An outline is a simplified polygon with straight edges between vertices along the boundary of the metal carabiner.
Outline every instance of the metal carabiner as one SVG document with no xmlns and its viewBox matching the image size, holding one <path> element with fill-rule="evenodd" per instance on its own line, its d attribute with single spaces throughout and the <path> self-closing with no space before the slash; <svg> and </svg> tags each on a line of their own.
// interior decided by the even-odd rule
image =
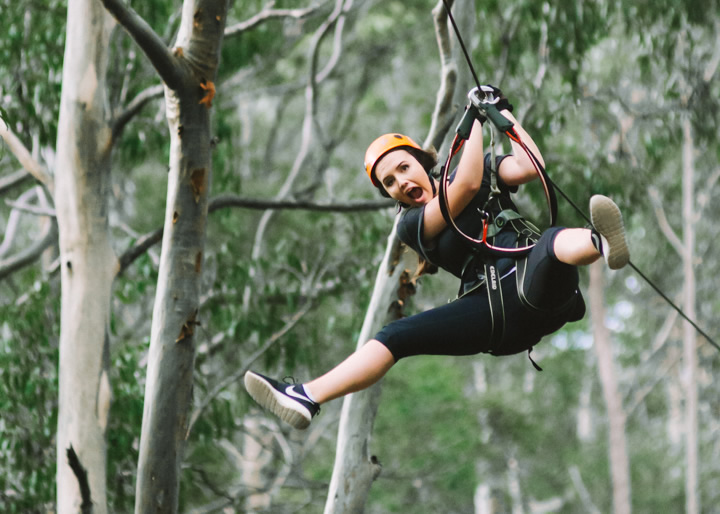
<svg viewBox="0 0 720 514">
<path fill-rule="evenodd" d="M 481 105 L 495 105 L 500 101 L 500 97 L 495 97 L 494 92 L 492 88 L 488 86 L 480 86 L 480 89 L 476 86 L 468 92 L 468 99 L 472 102 L 475 107 L 482 108 Z M 481 99 L 480 94 L 482 92 L 483 97 Z"/>
<path fill-rule="evenodd" d="M 513 123 L 503 116 L 495 105 L 500 101 L 500 97 L 495 96 L 491 87 L 487 86 L 480 86 L 480 88 L 476 87 L 469 91 L 468 97 L 473 106 L 479 110 L 481 114 L 487 117 L 500 132 L 505 133 L 513 127 Z M 481 92 L 483 96 L 481 97 Z"/>
</svg>

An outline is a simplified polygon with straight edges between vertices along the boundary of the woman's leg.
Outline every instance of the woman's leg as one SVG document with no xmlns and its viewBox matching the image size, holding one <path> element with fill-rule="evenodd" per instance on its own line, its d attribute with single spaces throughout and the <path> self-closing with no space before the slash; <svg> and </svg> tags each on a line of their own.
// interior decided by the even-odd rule
<svg viewBox="0 0 720 514">
<path fill-rule="evenodd" d="M 575 266 L 591 264 L 601 257 L 601 253 L 594 247 L 591 236 L 591 230 L 583 228 L 571 228 L 560 231 L 556 236 L 553 245 L 554 252 L 557 259 L 561 262 Z"/>
<path fill-rule="evenodd" d="M 611 269 L 619 269 L 625 266 L 629 261 L 629 254 L 621 212 L 615 203 L 611 199 L 601 195 L 594 195 L 590 201 L 590 213 L 594 229 L 565 229 L 556 236 L 553 249 L 557 259 L 564 263 L 577 266 L 590 264 L 598 259 L 602 255 Z"/>
<path fill-rule="evenodd" d="M 454 302 L 408 317 L 397 320 L 387 325 L 371 340 L 337 366 L 318 378 L 304 384 L 286 384 L 249 370 L 245 376 L 245 386 L 252 398 L 260 405 L 296 428 L 305 429 L 320 409 L 320 404 L 347 394 L 367 388 L 378 381 L 401 358 L 419 354 L 462 355 L 474 354 L 487 349 L 491 318 L 486 295 L 470 295 Z"/>
<path fill-rule="evenodd" d="M 378 341 L 373 339 L 368 342 L 338 365 L 322 376 L 304 384 L 305 389 L 316 402 L 321 404 L 344 395 L 364 389 L 372 385 L 382 378 L 395 363 L 394 357 L 387 347 Z"/>
</svg>

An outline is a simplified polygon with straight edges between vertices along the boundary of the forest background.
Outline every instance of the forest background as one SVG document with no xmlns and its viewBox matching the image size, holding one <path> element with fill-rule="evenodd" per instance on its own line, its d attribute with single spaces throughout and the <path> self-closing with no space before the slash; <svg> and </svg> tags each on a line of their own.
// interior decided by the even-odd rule
<svg viewBox="0 0 720 514">
<path fill-rule="evenodd" d="M 139 470 L 169 469 L 167 512 L 354 512 L 333 502 L 335 479 L 348 482 L 366 512 L 462 513 L 519 512 L 720 512 L 719 351 L 696 333 L 632 268 L 610 273 L 597 266 L 581 272 L 589 315 L 542 342 L 532 354 L 545 370 L 537 373 L 525 357 L 412 358 L 393 369 L 371 399 L 369 423 L 361 427 L 370 481 L 332 464 L 348 434 L 340 432 L 342 400 L 327 404 L 308 432 L 290 431 L 254 408 L 241 385 L 242 372 L 250 366 L 274 376 L 312 377 L 327 370 L 355 348 L 379 281 L 396 210 L 370 187 L 361 165 L 366 145 L 382 132 L 399 131 L 443 149 L 472 82 L 437 2 L 357 1 L 132 2 L 133 12 L 111 0 L 0 2 L 6 29 L 0 40 L 0 455 L 0 512 L 75 512 L 88 496 L 96 512 L 146 511 L 154 494 Z M 454 10 L 481 80 L 501 87 L 515 106 L 515 113 L 542 149 L 551 178 L 582 208 L 596 192 L 612 196 L 624 212 L 634 263 L 710 334 L 720 334 L 716 249 L 720 147 L 718 143 L 720 9 L 715 1 L 474 2 L 455 1 Z M 186 230 L 198 230 L 190 260 L 195 279 L 162 262 L 178 253 L 173 225 L 174 187 L 185 179 L 197 210 Z M 455 295 L 455 280 L 441 272 L 399 297 L 405 315 L 443 303 Z M 156 404 L 171 430 L 172 461 L 143 428 Z M 534 222 L 545 223 L 541 193 L 530 185 L 518 200 Z M 167 313 L 176 283 L 190 300 L 179 325 Z M 155 345 L 184 349 L 178 361 L 153 363 Z M 560 225 L 583 226 L 585 221 L 560 197 Z M 218 60 L 192 54 L 199 27 Z M 212 160 L 201 176 L 182 167 L 193 158 Z M 181 117 L 199 122 L 184 127 L 171 117 L 176 91 L 197 95 L 177 94 Z M 87 474 L 86 482 L 68 463 L 70 444 Z M 163 369 L 179 380 L 177 388 L 163 386 Z M 170 400 L 155 395 L 157 389 L 179 393 Z M 217 27 L 202 18 L 212 7 Z"/>
</svg>

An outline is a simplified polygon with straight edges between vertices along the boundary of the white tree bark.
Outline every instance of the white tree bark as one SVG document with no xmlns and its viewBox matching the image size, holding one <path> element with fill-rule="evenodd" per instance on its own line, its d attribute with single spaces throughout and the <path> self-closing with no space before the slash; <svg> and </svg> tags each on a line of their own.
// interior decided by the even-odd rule
<svg viewBox="0 0 720 514">
<path fill-rule="evenodd" d="M 686 320 L 683 324 L 684 374 L 686 396 L 685 400 L 686 446 L 686 514 L 698 514 L 700 510 L 699 479 L 698 474 L 698 422 L 697 345 L 695 328 Z M 682 122 L 683 134 L 683 176 L 682 180 L 683 188 L 683 250 L 682 255 L 684 280 L 683 285 L 683 310 L 690 319 L 696 319 L 696 284 L 694 272 L 695 239 L 694 176 L 694 146 L 691 123 L 686 115 Z"/>
<path fill-rule="evenodd" d="M 118 262 L 108 239 L 108 195 L 110 184 L 110 159 L 111 131 L 106 122 L 105 74 L 108 63 L 108 42 L 113 23 L 100 3 L 90 0 L 69 0 L 57 146 L 55 200 L 59 233 L 62 293 L 61 298 L 61 329 L 59 345 L 59 402 L 57 444 L 57 513 L 77 513 L 83 504 L 78 479 L 68 465 L 67 452 L 72 445 L 81 464 L 86 471 L 92 507 L 95 513 L 106 513 L 106 430 L 111 394 L 108 376 L 108 330 L 112 283 Z"/>
<path fill-rule="evenodd" d="M 187 0 L 183 2 L 181 25 L 172 52 L 140 17 L 119 0 L 102 0 L 105 6 L 130 34 L 153 64 L 165 86 L 166 112 L 170 135 L 170 156 L 167 197 L 159 275 L 153 315 L 137 476 L 135 512 L 174 513 L 178 510 L 180 472 L 190 413 L 195 350 L 194 334 L 198 321 L 199 298 L 208 209 L 208 194 L 211 182 L 211 145 L 210 114 L 228 6 L 227 0 Z"/>
<path fill-rule="evenodd" d="M 590 283 L 589 292 L 591 317 L 594 341 L 600 379 L 607 410 L 609 424 L 609 455 L 611 476 L 614 514 L 627 514 L 631 513 L 630 478 L 629 461 L 625 429 L 626 418 L 614 368 L 612 349 L 609 330 L 605 324 L 606 311 L 604 305 L 604 264 L 601 260 L 590 266 Z"/>
<path fill-rule="evenodd" d="M 324 514 L 358 513 L 363 511 L 367 496 L 371 485 L 380 472 L 381 468 L 375 457 L 370 454 L 370 441 L 381 390 L 381 381 L 368 389 L 346 396 L 343 402 L 339 428 L 335 462 L 327 499 Z M 405 295 L 400 290 L 407 290 L 407 272 L 401 261 L 402 245 L 397 237 L 396 228 L 399 217 L 396 217 L 395 223 L 388 239 L 385 255 L 378 271 L 372 296 L 358 341 L 358 349 L 388 322 L 398 317 L 398 313 Z"/>
<path fill-rule="evenodd" d="M 108 42 L 113 23 L 100 4 L 91 0 L 69 0 L 67 28 L 57 145 L 55 201 L 59 231 L 62 293 L 59 374 L 60 388 L 57 441 L 57 513 L 77 513 L 83 504 L 78 479 L 68 465 L 67 452 L 72 445 L 86 474 L 94 513 L 106 512 L 106 447 L 105 434 L 111 394 L 108 376 L 108 331 L 111 289 L 117 262 L 108 238 L 108 193 L 110 185 L 110 129 L 106 123 L 105 74 L 108 62 Z"/>
<path fill-rule="evenodd" d="M 271 505 L 271 498 L 262 472 L 264 467 L 271 461 L 272 453 L 269 449 L 272 439 L 272 434 L 268 433 L 267 427 L 263 426 L 255 417 L 246 417 L 244 423 L 246 431 L 242 437 L 243 445 L 243 462 L 241 471 L 243 484 L 250 490 L 245 502 L 245 512 L 250 513 L 267 511 Z"/>
<path fill-rule="evenodd" d="M 362 512 L 372 483 L 381 470 L 377 459 L 370 455 L 369 444 L 380 395 L 381 382 L 368 389 L 345 397 L 342 407 L 335 463 L 324 512 L 328 514 L 346 513 L 351 514 Z M 397 215 L 389 238 L 384 258 L 378 272 L 372 296 L 358 342 L 358 347 L 368 340 L 388 322 L 399 317 L 406 295 L 414 294 L 414 288 L 408 289 L 409 281 L 404 266 L 397 265 L 403 248 L 396 234 Z M 441 62 L 441 84 L 438 93 L 429 133 L 424 142 L 424 146 L 434 145 L 438 147 L 454 118 L 454 100 L 457 77 L 457 69 L 452 59 L 452 51 L 444 6 L 441 0 L 432 11 Z"/>
</svg>

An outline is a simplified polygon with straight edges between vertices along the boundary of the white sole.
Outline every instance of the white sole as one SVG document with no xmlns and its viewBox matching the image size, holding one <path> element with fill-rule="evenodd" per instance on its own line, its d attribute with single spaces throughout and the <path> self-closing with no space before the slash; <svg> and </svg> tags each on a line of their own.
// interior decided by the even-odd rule
<svg viewBox="0 0 720 514">
<path fill-rule="evenodd" d="M 625 266 L 629 261 L 629 254 L 621 212 L 615 203 L 610 199 L 601 195 L 594 195 L 590 201 L 590 206 L 591 220 L 594 227 L 604 238 L 606 244 L 603 249 L 605 253 L 605 258 L 610 269 L 616 270 Z"/>
<path fill-rule="evenodd" d="M 260 376 L 248 370 L 244 377 L 244 381 L 246 389 L 252 398 L 262 407 L 275 415 L 285 422 L 297 429 L 303 430 L 309 426 L 311 419 L 311 415 L 309 411 L 299 403 L 278 391 L 268 382 Z"/>
</svg>

